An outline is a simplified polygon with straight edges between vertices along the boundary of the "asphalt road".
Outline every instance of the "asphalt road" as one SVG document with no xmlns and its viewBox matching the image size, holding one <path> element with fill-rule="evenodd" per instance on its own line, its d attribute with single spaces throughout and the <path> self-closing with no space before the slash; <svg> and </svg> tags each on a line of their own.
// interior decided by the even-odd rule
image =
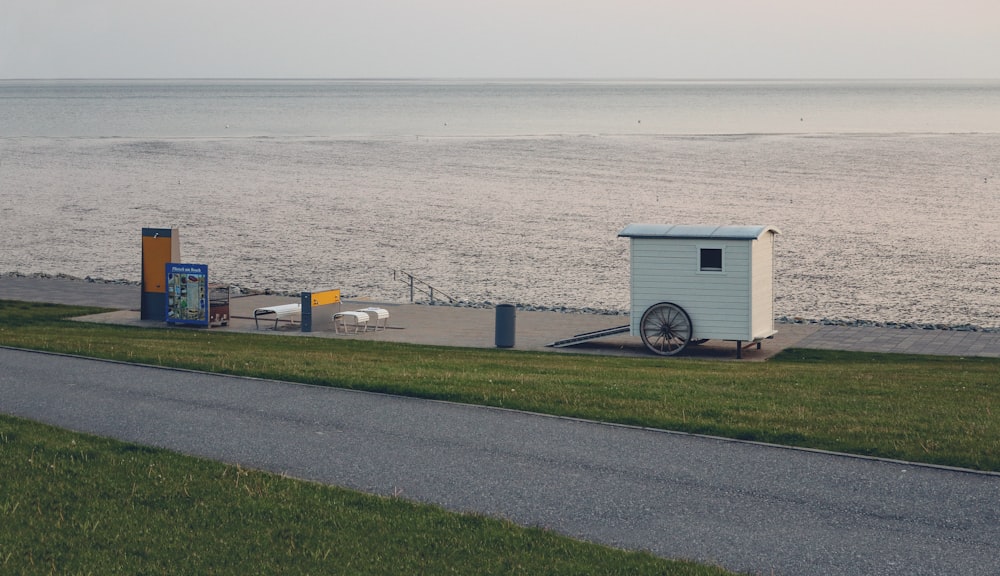
<svg viewBox="0 0 1000 576">
<path fill-rule="evenodd" d="M 674 558 L 691 558 L 750 573 L 798 575 L 977 575 L 1000 574 L 1000 476 L 865 459 L 499 410 L 268 381 L 129 365 L 0 348 L 0 411 L 72 429 L 336 485 L 508 518 L 520 524 L 545 527 L 574 537 Z"/>
</svg>

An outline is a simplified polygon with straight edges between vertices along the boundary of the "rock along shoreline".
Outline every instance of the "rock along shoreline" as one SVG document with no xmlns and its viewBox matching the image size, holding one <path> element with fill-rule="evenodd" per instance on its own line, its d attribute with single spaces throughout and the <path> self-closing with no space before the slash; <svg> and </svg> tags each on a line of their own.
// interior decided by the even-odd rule
<svg viewBox="0 0 1000 576">
<path fill-rule="evenodd" d="M 1000 327 L 984 327 L 972 324 L 955 324 L 933 323 L 878 321 L 860 319 L 814 318 L 780 316 L 775 318 L 776 324 L 797 324 L 854 327 L 872 327 L 915 330 L 932 330 L 966 332 L 1000 333 Z M 88 276 L 82 278 L 66 274 L 32 273 L 15 272 L 0 273 L 3 277 L 50 279 L 105 284 L 140 286 L 141 282 L 122 279 L 107 279 Z M 601 309 L 588 307 L 579 308 L 564 306 L 547 306 L 518 303 L 512 303 L 517 310 L 615 316 L 628 316 L 628 311 L 624 310 Z M 460 300 L 415 301 L 419 305 L 457 307 L 483 309 L 493 309 L 498 303 L 489 301 L 475 302 Z M 232 297 L 259 295 L 272 295 L 299 298 L 300 292 L 282 291 L 267 289 L 249 289 L 231 283 L 230 290 Z M 357 298 L 359 295 L 344 295 L 345 299 Z"/>
</svg>

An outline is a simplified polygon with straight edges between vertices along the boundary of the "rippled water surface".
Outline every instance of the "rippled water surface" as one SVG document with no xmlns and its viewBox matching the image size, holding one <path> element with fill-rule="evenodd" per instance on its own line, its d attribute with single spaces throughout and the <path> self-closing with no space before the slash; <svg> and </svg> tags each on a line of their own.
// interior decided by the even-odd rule
<svg viewBox="0 0 1000 576">
<path fill-rule="evenodd" d="M 630 222 L 771 224 L 782 230 L 775 253 L 778 315 L 1000 326 L 1000 83 L 694 83 L 138 82 L 0 83 L 0 270 L 139 280 L 142 227 L 178 227 L 184 261 L 209 264 L 212 280 L 291 291 L 339 287 L 347 294 L 391 301 L 408 298 L 406 287 L 393 279 L 393 269 L 410 271 L 446 293 L 465 300 L 622 309 L 628 306 L 628 241 L 615 235 Z"/>
</svg>

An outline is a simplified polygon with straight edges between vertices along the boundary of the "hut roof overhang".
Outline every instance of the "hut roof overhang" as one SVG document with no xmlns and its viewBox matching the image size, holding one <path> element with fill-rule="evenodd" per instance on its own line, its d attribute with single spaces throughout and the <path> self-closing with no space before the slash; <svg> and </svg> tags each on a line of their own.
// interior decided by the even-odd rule
<svg viewBox="0 0 1000 576">
<path fill-rule="evenodd" d="M 619 233 L 617 237 L 642 238 L 686 239 L 739 240 L 755 240 L 768 232 L 780 234 L 779 230 L 772 226 L 760 225 L 692 225 L 650 224 L 630 224 Z"/>
</svg>

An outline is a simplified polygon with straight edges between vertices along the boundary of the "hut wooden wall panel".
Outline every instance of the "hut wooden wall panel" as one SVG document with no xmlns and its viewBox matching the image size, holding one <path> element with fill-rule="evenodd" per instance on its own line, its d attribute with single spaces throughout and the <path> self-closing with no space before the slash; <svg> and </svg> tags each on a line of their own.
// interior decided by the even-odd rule
<svg viewBox="0 0 1000 576">
<path fill-rule="evenodd" d="M 774 234 L 764 234 L 761 238 L 753 243 L 752 299 L 752 330 L 754 335 L 773 333 L 774 329 L 774 308 L 773 277 L 774 273 L 773 260 Z"/>
<path fill-rule="evenodd" d="M 659 302 L 669 301 L 683 308 L 692 318 L 695 339 L 705 338 L 718 339 L 750 338 L 750 245 L 745 241 L 694 240 L 690 241 L 632 238 L 631 254 L 632 334 L 638 335 L 642 316 L 649 307 Z M 703 272 L 699 270 L 699 248 L 722 248 L 724 252 L 724 268 L 722 272 Z"/>
</svg>

